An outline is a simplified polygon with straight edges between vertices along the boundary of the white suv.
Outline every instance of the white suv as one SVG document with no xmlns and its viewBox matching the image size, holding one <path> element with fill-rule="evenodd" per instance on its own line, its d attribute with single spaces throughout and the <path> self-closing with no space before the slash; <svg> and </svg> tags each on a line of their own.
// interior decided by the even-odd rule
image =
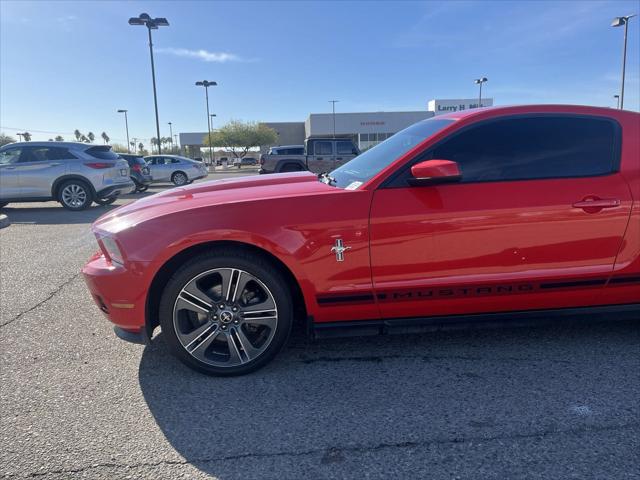
<svg viewBox="0 0 640 480">
<path fill-rule="evenodd" d="M 107 145 L 98 145 L 69 142 L 21 142 L 6 145 L 0 148 L 0 208 L 11 202 L 58 201 L 68 210 L 82 210 L 90 206 L 93 201 L 99 204 L 111 204 L 118 196 L 135 190 L 135 186 L 129 176 L 129 166 L 126 160 L 122 159 Z"/>
</svg>

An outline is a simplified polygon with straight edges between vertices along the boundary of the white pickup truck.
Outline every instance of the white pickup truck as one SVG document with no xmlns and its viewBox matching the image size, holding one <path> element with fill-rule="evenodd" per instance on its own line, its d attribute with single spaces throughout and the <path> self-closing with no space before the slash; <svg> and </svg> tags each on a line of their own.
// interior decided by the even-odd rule
<svg viewBox="0 0 640 480">
<path fill-rule="evenodd" d="M 329 172 L 352 159 L 361 152 L 351 139 L 331 138 L 311 138 L 306 141 L 303 154 L 263 154 L 260 158 L 260 174 L 300 171 L 308 170 L 315 173 L 322 173 Z"/>
</svg>

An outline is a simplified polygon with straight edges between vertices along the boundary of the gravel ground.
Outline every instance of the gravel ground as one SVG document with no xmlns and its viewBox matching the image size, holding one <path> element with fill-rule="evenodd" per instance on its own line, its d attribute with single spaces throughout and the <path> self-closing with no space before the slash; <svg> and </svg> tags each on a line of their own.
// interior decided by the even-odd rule
<svg viewBox="0 0 640 480">
<path fill-rule="evenodd" d="M 148 348 L 119 341 L 87 293 L 78 271 L 96 247 L 88 225 L 109 207 L 97 207 L 81 213 L 67 212 L 54 203 L 12 205 L 5 209 L 13 225 L 0 231 L 0 478 L 42 477 L 55 479 L 104 478 L 324 479 L 329 478 L 538 479 L 640 479 L 640 321 L 440 332 L 420 335 L 325 340 L 311 345 L 297 333 L 276 361 L 255 374 L 237 378 L 210 378 L 194 373 L 169 356 L 161 338 Z"/>
</svg>

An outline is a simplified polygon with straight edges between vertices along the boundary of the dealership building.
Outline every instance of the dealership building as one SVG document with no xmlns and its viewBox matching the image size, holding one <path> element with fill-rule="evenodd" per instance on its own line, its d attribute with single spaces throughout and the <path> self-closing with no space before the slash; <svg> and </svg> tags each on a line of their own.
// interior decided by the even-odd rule
<svg viewBox="0 0 640 480">
<path fill-rule="evenodd" d="M 427 109 L 418 111 L 379 112 L 335 113 L 311 113 L 304 122 L 262 122 L 276 131 L 278 135 L 278 145 L 302 145 L 306 139 L 314 137 L 329 137 L 352 138 L 362 151 L 382 141 L 401 130 L 419 121 L 441 114 L 462 111 L 478 107 L 478 99 L 435 99 L 427 102 Z M 201 147 L 207 132 L 195 132 L 191 133 L 180 133 L 180 146 Z M 493 106 L 493 98 L 482 99 L 482 106 Z"/>
</svg>

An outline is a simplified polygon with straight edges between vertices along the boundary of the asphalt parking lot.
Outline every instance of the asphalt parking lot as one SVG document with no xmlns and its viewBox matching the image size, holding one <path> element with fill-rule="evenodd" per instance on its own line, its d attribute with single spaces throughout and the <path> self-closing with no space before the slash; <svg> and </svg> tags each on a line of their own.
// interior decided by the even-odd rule
<svg viewBox="0 0 640 480">
<path fill-rule="evenodd" d="M 427 478 L 460 479 L 640 479 L 640 321 L 634 321 L 442 332 L 417 335 L 325 340 L 311 345 L 298 333 L 275 361 L 255 374 L 236 378 L 209 378 L 191 371 L 169 356 L 161 338 L 148 348 L 119 341 L 87 293 L 79 270 L 97 247 L 88 225 L 110 207 L 96 207 L 83 212 L 66 212 L 57 203 L 13 204 L 5 210 L 13 225 L 0 231 L 0 478 L 218 478 L 222 479 Z M 116 203 L 133 201 L 133 195 Z"/>
</svg>

